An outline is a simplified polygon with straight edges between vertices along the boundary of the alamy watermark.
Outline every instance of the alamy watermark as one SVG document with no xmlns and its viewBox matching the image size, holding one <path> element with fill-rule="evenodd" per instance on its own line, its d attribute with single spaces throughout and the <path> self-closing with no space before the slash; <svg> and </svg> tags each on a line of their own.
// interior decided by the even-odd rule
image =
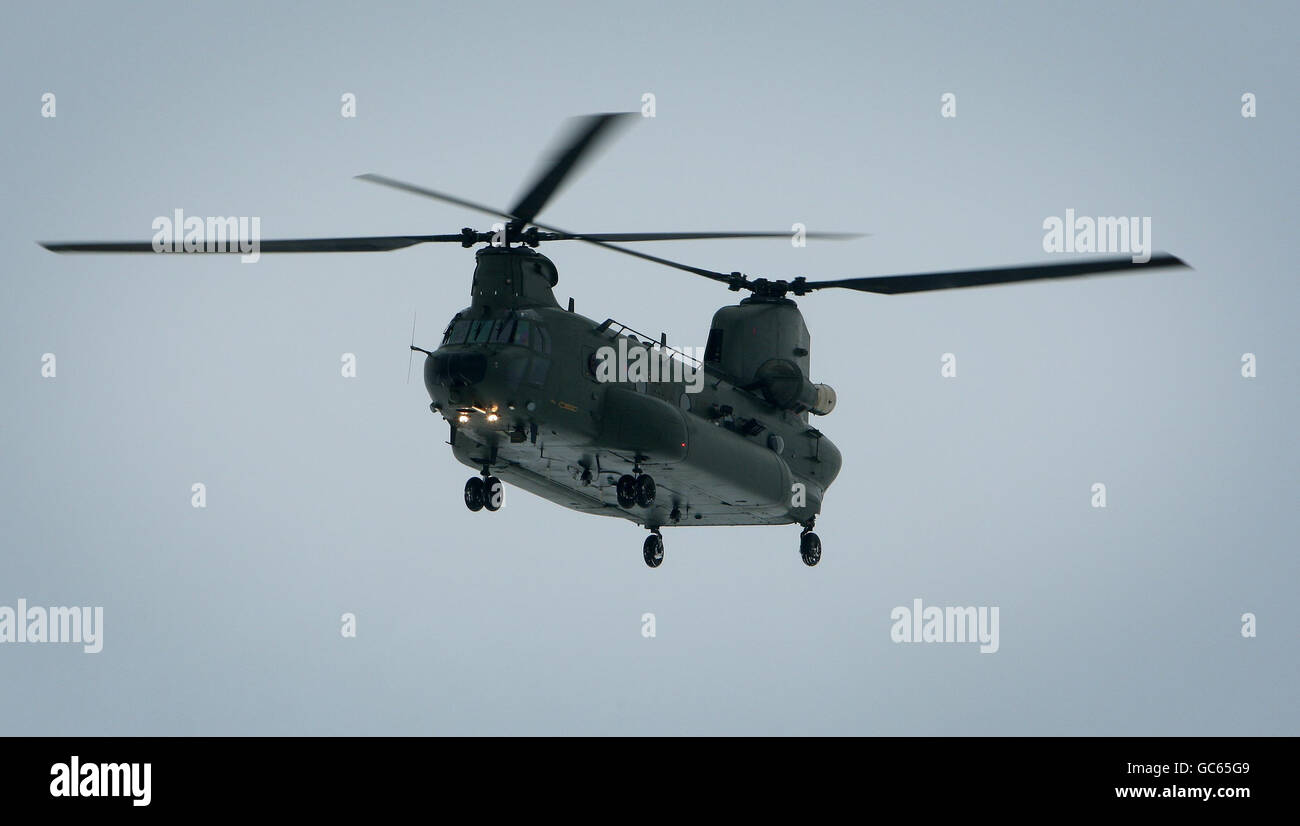
<svg viewBox="0 0 1300 826">
<path fill-rule="evenodd" d="M 67 643 L 82 644 L 85 653 L 98 654 L 103 648 L 103 608 L 99 606 L 94 607 L 28 606 L 26 598 L 18 598 L 16 607 L 0 605 L 0 643 Z"/>
<path fill-rule="evenodd" d="M 894 622 L 890 632 L 892 642 L 900 643 L 978 643 L 980 653 L 996 653 L 999 649 L 999 610 L 997 606 L 989 607 L 923 606 L 921 598 L 915 598 L 911 607 L 899 606 L 891 611 L 890 617 Z"/>
<path fill-rule="evenodd" d="M 699 393 L 703 388 L 706 373 L 701 366 L 704 355 L 704 348 L 665 349 L 634 345 L 630 347 L 627 338 L 619 338 L 617 347 L 606 345 L 596 350 L 593 371 L 598 382 L 660 383 L 677 382 L 686 383 L 685 393 Z M 687 358 L 693 358 L 695 363 L 688 362 Z"/>
<path fill-rule="evenodd" d="M 213 217 L 185 216 L 183 210 L 178 208 L 174 210 L 173 216 L 160 216 L 154 219 L 151 226 L 155 233 L 152 240 L 152 246 L 155 253 L 202 252 L 240 252 L 242 263 L 254 263 L 260 258 L 260 217 L 235 216 L 227 217 Z"/>
<path fill-rule="evenodd" d="M 53 763 L 50 770 L 51 780 L 49 791 L 52 797 L 122 797 L 131 799 L 134 807 L 148 806 L 151 801 L 151 763 L 81 763 L 77 755 L 72 755 L 68 762 Z"/>
<path fill-rule="evenodd" d="M 1152 251 L 1152 221 L 1151 217 L 1102 217 L 1076 216 L 1074 208 L 1065 209 L 1065 217 L 1050 216 L 1043 221 L 1042 227 L 1046 232 L 1042 242 L 1044 251 L 1051 253 L 1130 253 L 1134 263 L 1146 263 L 1150 259 Z"/>
</svg>

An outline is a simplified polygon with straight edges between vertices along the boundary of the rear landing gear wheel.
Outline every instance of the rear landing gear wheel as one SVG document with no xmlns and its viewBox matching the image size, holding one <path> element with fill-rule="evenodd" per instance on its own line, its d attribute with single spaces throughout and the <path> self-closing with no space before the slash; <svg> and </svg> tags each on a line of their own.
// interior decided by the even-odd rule
<svg viewBox="0 0 1300 826">
<path fill-rule="evenodd" d="M 664 553 L 664 548 L 661 536 L 657 533 L 652 533 L 646 539 L 643 546 L 643 557 L 646 564 L 652 568 L 657 568 L 662 564 Z"/>
<path fill-rule="evenodd" d="M 636 502 L 637 490 L 637 483 L 636 478 L 629 474 L 625 474 L 619 478 L 616 484 L 616 493 L 618 504 L 624 508 L 630 508 Z"/>
<path fill-rule="evenodd" d="M 467 507 L 472 511 L 476 512 L 482 509 L 485 503 L 485 487 L 483 479 L 479 477 L 472 477 L 467 480 L 464 490 L 464 500 Z"/>
<path fill-rule="evenodd" d="M 809 532 L 804 532 L 800 538 L 800 552 L 802 560 L 809 567 L 816 566 L 821 559 L 822 551 L 820 539 L 815 533 Z"/>
<path fill-rule="evenodd" d="M 489 476 L 483 480 L 484 494 L 484 506 L 488 511 L 493 512 L 497 511 L 504 505 L 504 485 L 497 477 Z"/>
<path fill-rule="evenodd" d="M 636 478 L 635 485 L 635 500 L 637 505 L 643 507 L 650 507 L 654 503 L 656 496 L 656 486 L 653 478 L 644 474 Z"/>
</svg>

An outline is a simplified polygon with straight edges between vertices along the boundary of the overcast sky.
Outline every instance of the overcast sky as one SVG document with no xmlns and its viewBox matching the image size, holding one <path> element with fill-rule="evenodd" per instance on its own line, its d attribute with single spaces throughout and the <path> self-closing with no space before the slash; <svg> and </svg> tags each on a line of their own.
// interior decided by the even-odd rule
<svg viewBox="0 0 1300 826">
<path fill-rule="evenodd" d="M 1297 15 L 1293 4 L 660 4 L 519 5 L 185 4 L 35 4 L 13 11 L 0 39 L 4 269 L 0 319 L 0 604 L 103 606 L 104 648 L 0 644 L 0 734 L 1297 734 L 1297 289 L 1295 258 Z M 817 425 L 845 454 L 818 523 L 825 558 L 811 570 L 798 560 L 798 527 L 665 530 L 666 562 L 653 572 L 641 561 L 642 530 L 511 491 L 502 513 L 468 513 L 460 499 L 465 478 L 418 379 L 405 383 L 413 312 L 425 347 L 468 300 L 472 253 L 450 244 L 366 255 L 233 257 L 53 256 L 34 240 L 150 238 L 157 215 L 259 215 L 263 237 L 450 232 L 491 223 L 473 213 L 351 180 L 370 171 L 506 206 L 568 115 L 641 107 L 643 93 L 656 95 L 656 117 L 637 121 L 539 218 L 577 232 L 808 228 L 872 232 L 865 240 L 794 248 L 785 240 L 662 243 L 652 251 L 707 267 L 773 277 L 849 277 L 1066 259 L 1043 252 L 1043 220 L 1065 214 L 1151 217 L 1155 247 L 1183 256 L 1195 269 L 906 296 L 819 294 L 800 300 L 812 337 L 813 379 L 836 387 L 839 407 Z M 577 245 L 553 245 L 560 301 L 685 346 L 703 346 L 712 311 L 738 297 L 706 280 Z M 928 606 L 998 606 L 1001 648 L 892 642 L 890 612 L 919 598 Z M 357 378 L 340 376 L 341 354 L 357 355 Z M 207 508 L 190 507 L 193 483 L 207 485 Z M 356 94 L 357 117 L 340 117 L 342 94 Z M 41 377 L 42 354 L 57 355 L 57 377 Z M 940 377 L 942 354 L 956 355 L 957 377 Z M 955 94 L 957 118 L 941 118 L 942 94 Z M 343 613 L 357 615 L 357 637 L 340 635 Z M 1256 95 L 1257 118 L 1242 118 L 1242 94 Z M 1107 508 L 1092 508 L 1093 484 L 1106 484 Z M 1243 353 L 1256 354 L 1257 377 L 1241 376 Z M 41 117 L 43 93 L 55 94 L 56 117 Z M 1257 637 L 1241 635 L 1246 612 L 1257 615 Z"/>
</svg>

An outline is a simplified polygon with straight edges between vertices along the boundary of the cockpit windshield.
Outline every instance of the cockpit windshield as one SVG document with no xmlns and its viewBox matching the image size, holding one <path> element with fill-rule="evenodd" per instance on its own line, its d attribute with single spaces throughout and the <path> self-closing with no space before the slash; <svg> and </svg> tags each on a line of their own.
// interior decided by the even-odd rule
<svg viewBox="0 0 1300 826">
<path fill-rule="evenodd" d="M 529 348 L 540 354 L 549 355 L 551 350 L 550 336 L 546 328 L 537 321 L 511 316 L 504 319 L 485 319 L 479 320 L 457 319 L 447 329 L 442 344 L 491 344 L 513 345 Z"/>
</svg>

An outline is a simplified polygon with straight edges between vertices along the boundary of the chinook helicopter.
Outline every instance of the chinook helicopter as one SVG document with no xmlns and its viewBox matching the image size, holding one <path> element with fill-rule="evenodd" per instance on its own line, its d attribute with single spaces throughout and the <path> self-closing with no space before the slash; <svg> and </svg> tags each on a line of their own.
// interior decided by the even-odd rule
<svg viewBox="0 0 1300 826">
<path fill-rule="evenodd" d="M 810 281 L 803 277 L 779 280 L 708 270 L 616 245 L 620 242 L 734 238 L 790 238 L 789 232 L 573 233 L 536 221 L 540 210 L 615 126 L 636 116 L 628 112 L 579 117 L 522 197 L 508 210 L 500 210 L 440 192 L 371 173 L 357 178 L 501 218 L 490 232 L 466 228 L 455 234 L 326 238 L 260 241 L 260 252 L 387 252 L 423 243 L 457 243 L 476 250 L 470 306 L 455 314 L 434 350 L 409 346 L 425 356 L 423 374 L 431 411 L 447 421 L 454 458 L 478 472 L 464 486 L 464 502 L 471 511 L 498 511 L 504 502 L 505 482 L 578 512 L 624 518 L 649 530 L 642 547 L 644 563 L 655 569 L 665 558 L 661 529 L 673 526 L 800 525 L 799 553 L 805 565 L 816 566 L 823 551 L 814 527 L 826 492 L 841 470 L 841 452 L 809 420 L 835 409 L 835 391 L 810 379 L 810 334 L 793 298 L 831 287 L 886 295 L 1096 274 L 1140 267 L 1184 266 L 1174 255 L 1155 254 L 1145 264 L 1119 257 L 1001 268 Z M 559 271 L 537 248 L 542 242 L 577 240 L 714 280 L 748 296 L 715 312 L 701 359 L 608 318 L 599 322 L 560 306 L 554 294 Z M 60 242 L 41 245 L 58 253 L 153 252 L 157 247 L 147 242 Z M 650 370 L 608 369 L 614 359 L 647 366 Z M 846 239 L 857 234 L 807 232 L 807 238 Z M 199 249 L 203 252 L 239 252 L 233 243 L 229 249 Z"/>
</svg>

